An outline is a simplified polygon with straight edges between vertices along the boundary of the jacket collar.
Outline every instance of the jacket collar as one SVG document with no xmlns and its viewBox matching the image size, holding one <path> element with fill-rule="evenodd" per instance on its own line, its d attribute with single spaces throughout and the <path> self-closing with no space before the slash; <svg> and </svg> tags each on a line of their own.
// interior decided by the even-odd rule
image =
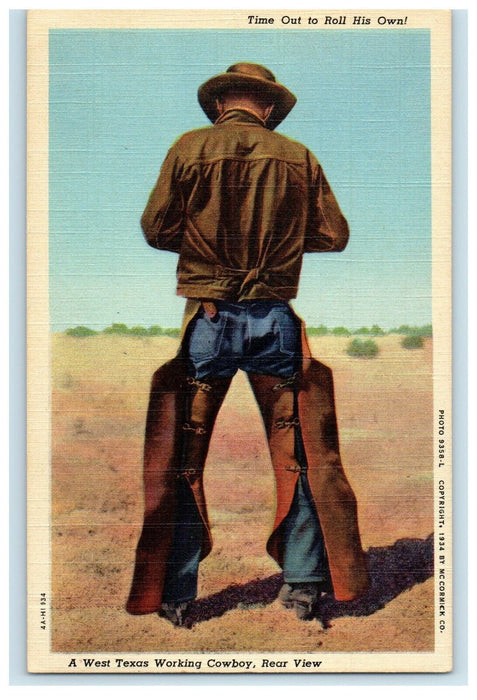
<svg viewBox="0 0 477 700">
<path fill-rule="evenodd" d="M 226 111 L 215 121 L 215 125 L 221 124 L 225 122 L 231 121 L 239 123 L 259 125 L 266 128 L 266 123 L 259 117 L 247 109 L 241 108 L 240 109 L 234 108 Z"/>
</svg>

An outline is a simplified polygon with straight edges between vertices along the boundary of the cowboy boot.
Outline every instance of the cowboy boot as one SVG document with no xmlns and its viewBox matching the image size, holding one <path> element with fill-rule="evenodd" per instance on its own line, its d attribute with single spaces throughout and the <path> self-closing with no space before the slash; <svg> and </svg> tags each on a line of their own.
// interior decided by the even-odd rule
<svg viewBox="0 0 477 700">
<path fill-rule="evenodd" d="M 297 618 L 301 620 L 311 620 L 317 611 L 317 607 L 323 591 L 323 587 L 321 583 L 308 582 L 310 583 L 285 583 L 281 588 L 278 597 L 278 599 L 283 606 L 288 609 L 294 609 Z"/>
</svg>

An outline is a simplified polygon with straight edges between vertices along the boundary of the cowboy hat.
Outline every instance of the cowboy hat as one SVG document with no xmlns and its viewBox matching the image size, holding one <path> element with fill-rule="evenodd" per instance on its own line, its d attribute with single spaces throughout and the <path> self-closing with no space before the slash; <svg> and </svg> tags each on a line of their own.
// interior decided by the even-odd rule
<svg viewBox="0 0 477 700">
<path fill-rule="evenodd" d="M 269 98 L 274 105 L 273 111 L 267 122 L 267 127 L 273 130 L 288 114 L 296 103 L 296 97 L 284 86 L 277 82 L 272 72 L 265 67 L 258 64 L 244 62 L 235 64 L 229 67 L 226 72 L 212 77 L 200 86 L 198 92 L 198 99 L 200 104 L 210 121 L 214 123 L 219 116 L 215 100 L 227 92 L 243 90 Z"/>
</svg>

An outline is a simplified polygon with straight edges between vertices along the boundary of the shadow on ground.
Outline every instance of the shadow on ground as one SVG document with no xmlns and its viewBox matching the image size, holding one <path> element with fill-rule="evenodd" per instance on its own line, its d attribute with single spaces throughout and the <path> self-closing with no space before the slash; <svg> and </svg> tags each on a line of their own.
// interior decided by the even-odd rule
<svg viewBox="0 0 477 700">
<path fill-rule="evenodd" d="M 397 540 L 394 545 L 386 547 L 369 548 L 367 558 L 371 581 L 371 586 L 367 594 L 356 601 L 348 602 L 337 602 L 332 595 L 323 596 L 317 616 L 325 628 L 331 620 L 345 616 L 368 616 L 382 608 L 390 601 L 406 590 L 410 589 L 415 585 L 423 582 L 433 575 L 433 533 L 424 540 L 408 538 Z M 188 609 L 184 618 L 184 626 L 189 628 L 199 623 L 221 616 L 231 610 L 267 606 L 276 599 L 283 581 L 281 573 L 262 579 L 257 579 L 244 584 L 231 586 L 213 595 L 193 601 Z"/>
</svg>

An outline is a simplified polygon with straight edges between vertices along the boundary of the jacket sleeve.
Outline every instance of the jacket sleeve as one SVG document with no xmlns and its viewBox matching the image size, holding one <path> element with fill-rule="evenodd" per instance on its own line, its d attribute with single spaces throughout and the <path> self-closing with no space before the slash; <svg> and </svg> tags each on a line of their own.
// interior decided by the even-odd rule
<svg viewBox="0 0 477 700">
<path fill-rule="evenodd" d="M 312 190 L 310 194 L 310 209 L 306 231 L 304 252 L 338 252 L 344 250 L 349 238 L 349 229 L 348 224 L 340 209 L 335 197 L 320 165 L 316 162 L 312 176 Z"/>
<path fill-rule="evenodd" d="M 141 224 L 144 235 L 149 245 L 155 248 L 179 253 L 181 245 L 183 232 L 184 201 L 180 183 L 181 165 L 174 148 L 170 148 L 162 167 L 156 184 L 152 191 L 141 219 Z"/>
</svg>

